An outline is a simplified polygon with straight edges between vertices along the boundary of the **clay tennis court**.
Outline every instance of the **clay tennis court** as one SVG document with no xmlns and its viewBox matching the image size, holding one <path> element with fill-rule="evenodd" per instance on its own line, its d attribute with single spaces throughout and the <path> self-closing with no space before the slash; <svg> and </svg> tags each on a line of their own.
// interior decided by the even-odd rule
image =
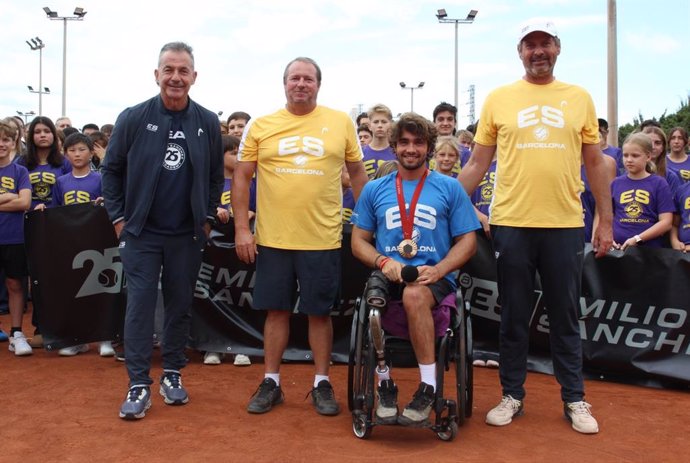
<svg viewBox="0 0 690 463">
<path fill-rule="evenodd" d="M 239 368 L 229 362 L 216 366 L 205 366 L 198 352 L 188 351 L 191 362 L 184 371 L 184 382 L 190 394 L 190 403 L 180 407 L 166 406 L 156 391 L 151 409 L 143 420 L 132 422 L 118 419 L 118 409 L 128 387 L 124 363 L 98 356 L 95 343 L 89 352 L 68 359 L 38 348 L 31 357 L 18 358 L 7 350 L 7 343 L 0 344 L 0 360 L 4 381 L 1 462 L 202 462 L 206 461 L 315 462 L 404 462 L 408 461 L 539 462 L 690 462 L 690 393 L 683 391 L 663 390 L 588 380 L 586 388 L 601 430 L 597 435 L 578 435 L 563 417 L 557 384 L 552 376 L 529 373 L 524 415 L 503 429 L 484 425 L 484 414 L 500 400 L 498 371 L 475 367 L 474 416 L 461 427 L 455 442 L 442 442 L 430 430 L 377 426 L 367 442 L 353 437 L 350 414 L 347 410 L 347 366 L 335 365 L 330 376 L 343 411 L 338 417 L 317 416 L 307 395 L 313 378 L 311 365 L 290 363 L 282 367 L 281 381 L 287 401 L 266 415 L 249 415 L 244 408 L 263 375 L 262 364 Z M 408 402 L 418 383 L 417 369 L 399 369 L 392 371 L 400 389 L 401 406 Z M 157 379 L 160 374 L 160 352 L 154 350 L 153 375 Z M 8 316 L 0 316 L 3 329 L 10 327 Z M 30 327 L 30 320 L 25 318 L 24 327 Z"/>
</svg>

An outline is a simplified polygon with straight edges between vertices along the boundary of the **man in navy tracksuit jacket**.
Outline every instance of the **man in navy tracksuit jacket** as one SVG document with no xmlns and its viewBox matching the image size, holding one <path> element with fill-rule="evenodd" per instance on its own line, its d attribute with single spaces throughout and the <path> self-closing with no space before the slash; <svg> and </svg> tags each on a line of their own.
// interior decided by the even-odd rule
<svg viewBox="0 0 690 463">
<path fill-rule="evenodd" d="M 102 188 L 106 208 L 120 239 L 120 253 L 127 282 L 127 305 L 124 334 L 126 364 L 129 377 L 129 390 L 118 415 L 125 419 L 143 418 L 151 404 L 150 373 L 155 308 L 160 277 L 165 307 L 165 316 L 162 349 L 163 367 L 159 391 L 167 405 L 180 405 L 188 402 L 188 395 L 182 384 L 180 371 L 185 365 L 184 349 L 188 338 L 193 293 L 204 247 L 223 187 L 223 154 L 219 120 L 215 114 L 192 101 L 187 95 L 196 78 L 192 48 L 181 42 L 165 44 L 160 53 L 158 66 L 154 74 L 161 91 L 156 97 L 123 111 L 118 118 L 108 146 L 102 169 Z"/>
</svg>

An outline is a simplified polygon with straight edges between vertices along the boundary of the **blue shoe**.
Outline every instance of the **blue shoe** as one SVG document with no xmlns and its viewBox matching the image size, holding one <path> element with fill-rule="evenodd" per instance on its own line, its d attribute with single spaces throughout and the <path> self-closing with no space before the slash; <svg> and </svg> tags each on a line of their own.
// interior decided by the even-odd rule
<svg viewBox="0 0 690 463">
<path fill-rule="evenodd" d="M 160 380 L 160 386 L 159 393 L 164 397 L 164 402 L 169 405 L 181 405 L 186 404 L 189 400 L 188 394 L 182 384 L 180 371 L 172 370 L 165 370 Z"/>
<path fill-rule="evenodd" d="M 151 397 L 150 388 L 145 385 L 134 385 L 128 391 L 127 396 L 121 407 L 118 417 L 128 420 L 140 419 L 144 417 L 146 412 L 151 407 Z"/>
<path fill-rule="evenodd" d="M 0 342 L 4 342 L 9 340 L 9 338 L 7 334 L 2 330 L 0 330 Z"/>
</svg>

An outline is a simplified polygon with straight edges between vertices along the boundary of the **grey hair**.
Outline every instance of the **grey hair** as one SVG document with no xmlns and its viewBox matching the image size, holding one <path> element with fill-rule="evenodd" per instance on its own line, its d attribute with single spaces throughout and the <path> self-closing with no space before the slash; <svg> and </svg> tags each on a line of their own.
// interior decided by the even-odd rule
<svg viewBox="0 0 690 463">
<path fill-rule="evenodd" d="M 183 42 L 169 42 L 162 47 L 159 54 L 158 66 L 160 67 L 162 55 L 167 51 L 186 52 L 190 56 L 192 64 L 192 68 L 194 68 L 194 58 L 193 51 L 192 47 L 187 44 Z"/>
</svg>

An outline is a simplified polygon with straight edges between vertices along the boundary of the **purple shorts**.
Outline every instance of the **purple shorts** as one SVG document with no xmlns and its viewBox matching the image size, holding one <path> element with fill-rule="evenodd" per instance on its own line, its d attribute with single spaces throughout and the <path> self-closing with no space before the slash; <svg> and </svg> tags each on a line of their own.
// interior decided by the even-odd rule
<svg viewBox="0 0 690 463">
<path fill-rule="evenodd" d="M 399 338 L 409 339 L 409 331 L 406 314 L 401 300 L 389 302 L 386 310 L 381 317 L 382 328 L 388 333 Z M 444 335 L 450 324 L 451 311 L 456 310 L 456 293 L 451 291 L 432 311 L 436 337 L 440 337 Z"/>
</svg>

